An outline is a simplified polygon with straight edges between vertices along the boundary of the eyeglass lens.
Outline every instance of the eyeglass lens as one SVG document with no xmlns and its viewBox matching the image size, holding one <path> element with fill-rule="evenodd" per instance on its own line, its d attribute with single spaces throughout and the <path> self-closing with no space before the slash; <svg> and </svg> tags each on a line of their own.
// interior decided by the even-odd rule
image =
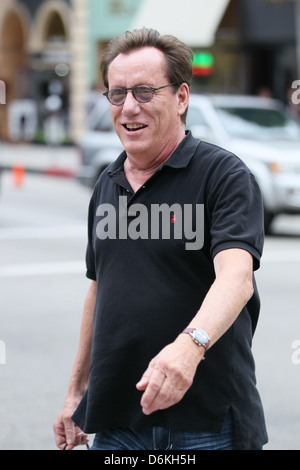
<svg viewBox="0 0 300 470">
<path fill-rule="evenodd" d="M 140 102 L 144 103 L 148 102 L 152 99 L 153 95 L 153 92 L 151 88 L 146 86 L 139 86 L 132 88 L 132 92 L 135 99 Z M 111 103 L 120 105 L 124 103 L 126 98 L 127 93 L 127 89 L 121 89 L 116 88 L 118 89 L 113 89 L 108 92 L 107 96 Z"/>
</svg>

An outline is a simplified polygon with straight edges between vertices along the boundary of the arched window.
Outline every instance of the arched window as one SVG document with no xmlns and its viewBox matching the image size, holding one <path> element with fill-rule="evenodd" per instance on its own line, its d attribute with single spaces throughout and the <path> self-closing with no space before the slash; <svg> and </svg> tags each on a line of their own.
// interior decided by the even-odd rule
<svg viewBox="0 0 300 470">
<path fill-rule="evenodd" d="M 24 88 L 26 85 L 24 82 L 23 72 L 26 68 L 28 61 L 28 56 L 26 52 L 26 39 L 23 24 L 18 14 L 14 11 L 9 11 L 4 19 L 0 33 L 1 37 L 0 38 L 1 49 L 0 54 L 0 78 L 6 83 L 7 89 L 7 100 L 9 101 L 14 98 L 23 94 Z"/>
<path fill-rule="evenodd" d="M 45 42 L 51 43 L 58 42 L 62 42 L 67 40 L 66 36 L 67 36 L 65 27 L 61 17 L 59 13 L 55 11 L 49 15 L 49 16 L 45 31 Z"/>
<path fill-rule="evenodd" d="M 2 48 L 4 52 L 8 56 L 12 56 L 11 59 L 15 61 L 19 61 L 20 55 L 24 53 L 25 45 L 25 38 L 23 26 L 19 17 L 15 12 L 11 11 L 7 15 L 3 23 L 1 38 Z"/>
</svg>

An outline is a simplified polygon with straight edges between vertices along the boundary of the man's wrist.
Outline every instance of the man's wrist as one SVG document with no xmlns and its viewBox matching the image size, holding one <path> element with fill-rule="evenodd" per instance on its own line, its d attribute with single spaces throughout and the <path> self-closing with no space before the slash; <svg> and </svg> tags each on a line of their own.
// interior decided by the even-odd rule
<svg viewBox="0 0 300 470">
<path fill-rule="evenodd" d="M 204 355 L 205 353 L 205 349 L 195 344 L 189 336 L 189 335 L 185 334 L 181 334 L 177 337 L 176 342 L 177 342 L 183 347 L 187 350 L 187 355 L 194 358 L 195 362 L 199 364 L 199 363 L 205 359 Z"/>
<path fill-rule="evenodd" d="M 80 401 L 82 398 L 87 389 L 88 385 L 87 381 L 82 381 L 78 384 L 76 380 L 75 381 L 71 381 L 69 385 L 66 397 L 66 401 Z"/>
</svg>

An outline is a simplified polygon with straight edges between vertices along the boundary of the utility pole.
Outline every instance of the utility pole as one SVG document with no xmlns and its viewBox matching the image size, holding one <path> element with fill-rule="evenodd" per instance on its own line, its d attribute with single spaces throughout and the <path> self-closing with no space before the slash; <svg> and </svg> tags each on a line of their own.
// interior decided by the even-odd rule
<svg viewBox="0 0 300 470">
<path fill-rule="evenodd" d="M 85 110 L 86 98 L 88 91 L 88 79 L 87 75 L 88 63 L 88 6 L 90 2 L 86 0 L 72 0 L 73 13 L 72 20 L 72 60 L 71 81 L 70 85 L 71 91 L 71 132 L 73 141 L 78 141 L 82 134 L 85 128 Z"/>
</svg>

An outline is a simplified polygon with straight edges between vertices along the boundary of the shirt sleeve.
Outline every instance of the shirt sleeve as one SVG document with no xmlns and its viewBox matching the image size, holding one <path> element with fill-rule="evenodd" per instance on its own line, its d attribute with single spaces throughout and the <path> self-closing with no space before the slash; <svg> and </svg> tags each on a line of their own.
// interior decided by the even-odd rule
<svg viewBox="0 0 300 470">
<path fill-rule="evenodd" d="M 214 188 L 211 192 L 210 202 L 211 230 L 211 254 L 213 258 L 217 253 L 226 249 L 235 248 L 240 248 L 249 252 L 253 257 L 253 269 L 256 270 L 260 267 L 260 260 L 262 255 L 264 239 L 263 216 L 263 205 L 260 190 L 254 177 L 247 168 L 243 168 L 233 172 L 223 174 L 223 177 L 218 181 L 214 181 Z"/>
</svg>

